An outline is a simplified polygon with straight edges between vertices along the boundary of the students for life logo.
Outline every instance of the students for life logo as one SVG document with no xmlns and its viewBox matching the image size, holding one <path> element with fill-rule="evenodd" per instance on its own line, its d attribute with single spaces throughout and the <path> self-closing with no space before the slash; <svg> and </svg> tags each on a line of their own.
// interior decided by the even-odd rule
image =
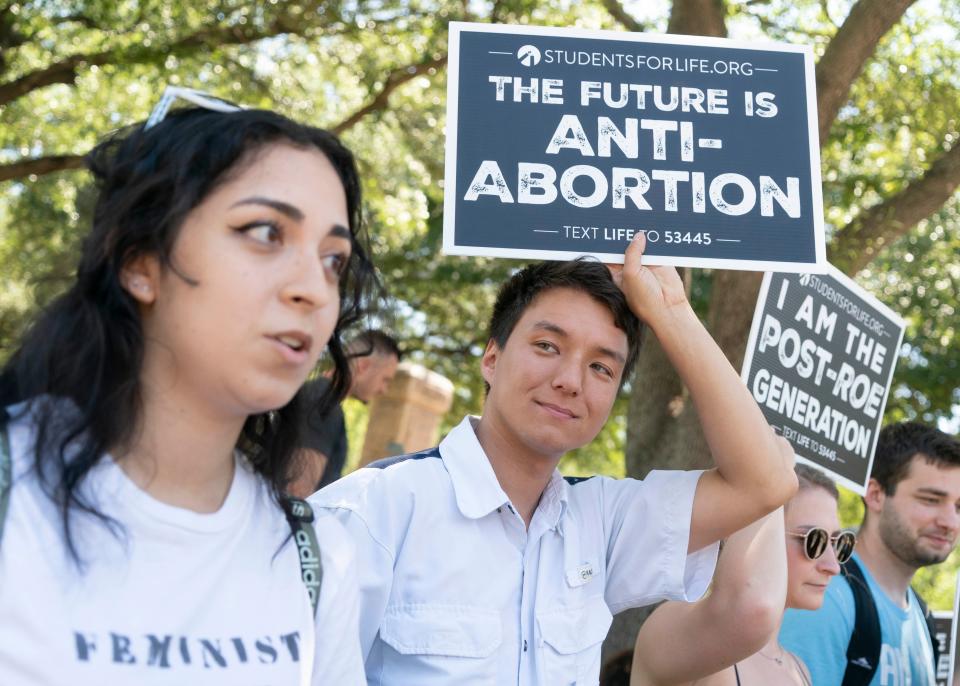
<svg viewBox="0 0 960 686">
<path fill-rule="evenodd" d="M 541 60 L 541 53 L 537 47 L 529 44 L 521 47 L 517 52 L 517 56 L 522 65 L 529 67 L 537 65 Z"/>
</svg>

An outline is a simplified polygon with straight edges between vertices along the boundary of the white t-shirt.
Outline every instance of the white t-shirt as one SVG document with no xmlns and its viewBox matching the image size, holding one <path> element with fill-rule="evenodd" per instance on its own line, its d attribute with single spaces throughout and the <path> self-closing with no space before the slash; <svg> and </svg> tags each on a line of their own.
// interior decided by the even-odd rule
<svg viewBox="0 0 960 686">
<path fill-rule="evenodd" d="M 71 517 L 73 539 L 85 565 L 81 570 L 68 555 L 59 510 L 40 488 L 33 468 L 32 429 L 25 418 L 9 424 L 14 481 L 0 547 L 0 684 L 23 686 L 34 684 L 224 686 L 348 685 L 365 683 L 358 639 L 358 604 L 353 546 L 334 518 L 320 515 L 315 523 L 324 573 L 316 621 L 302 580 L 296 548 L 288 538 L 291 529 L 264 482 L 239 458 L 232 486 L 219 512 L 199 514 L 159 502 L 133 484 L 111 458 L 105 457 L 89 473 L 82 488 L 99 510 L 123 525 L 118 536 L 89 514 L 77 513 Z"/>
</svg>

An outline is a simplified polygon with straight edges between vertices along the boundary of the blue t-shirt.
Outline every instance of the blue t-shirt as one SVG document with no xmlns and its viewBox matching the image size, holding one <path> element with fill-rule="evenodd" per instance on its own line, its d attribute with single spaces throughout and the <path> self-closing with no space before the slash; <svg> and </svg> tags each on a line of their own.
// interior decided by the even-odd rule
<svg viewBox="0 0 960 686">
<path fill-rule="evenodd" d="M 809 668 L 814 686 L 840 686 L 846 669 L 846 652 L 853 631 L 855 611 L 853 594 L 846 580 L 838 576 L 831 581 L 825 594 L 823 606 L 816 611 L 790 609 L 786 611 L 779 638 L 784 647 L 799 656 Z M 894 603 L 876 583 L 864 564 L 854 555 L 863 572 L 876 604 L 880 622 L 882 641 L 880 663 L 869 686 L 932 686 L 935 682 L 932 647 L 928 630 L 917 600 L 912 592 L 908 592 L 908 609 L 904 610 Z"/>
</svg>

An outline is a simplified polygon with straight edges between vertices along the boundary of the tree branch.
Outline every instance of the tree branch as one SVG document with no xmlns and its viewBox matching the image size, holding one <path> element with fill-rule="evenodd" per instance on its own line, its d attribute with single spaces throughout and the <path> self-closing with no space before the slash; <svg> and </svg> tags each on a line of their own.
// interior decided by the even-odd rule
<svg viewBox="0 0 960 686">
<path fill-rule="evenodd" d="M 627 475 L 642 478 L 650 469 L 666 467 L 683 469 L 708 465 L 709 457 L 699 425 L 695 420 L 695 409 L 686 397 L 684 386 L 659 343 L 654 336 L 648 335 L 640 351 L 629 401 L 625 461 Z M 720 36 L 726 36 L 726 10 L 723 0 L 674 0 L 667 31 L 674 33 Z M 714 299 L 731 298 L 730 294 L 722 289 L 714 291 Z M 752 314 L 752 308 L 744 308 L 738 315 L 741 320 L 748 311 Z"/>
<path fill-rule="evenodd" d="M 791 26 L 787 31 L 791 34 L 795 34 L 813 39 L 818 39 L 829 38 L 833 35 L 832 31 L 812 29 L 805 29 L 795 26 Z M 764 16 L 757 14 L 751 14 L 750 16 L 757 21 L 761 28 L 768 34 L 776 35 L 784 30 L 782 26 L 776 22 Z"/>
<path fill-rule="evenodd" d="M 903 190 L 886 200 L 863 211 L 837 234 L 830 247 L 829 261 L 848 274 L 854 274 L 866 266 L 879 251 L 905 234 L 920 221 L 930 216 L 947 202 L 960 186 L 960 143 L 955 143 L 951 149 L 935 161 L 924 175 L 908 184 Z"/>
<path fill-rule="evenodd" d="M 448 58 L 446 54 L 439 57 L 416 64 L 409 65 L 393 69 L 387 76 L 380 91 L 365 105 L 331 128 L 338 136 L 355 125 L 366 116 L 374 112 L 382 110 L 387 107 L 390 96 L 397 88 L 433 68 L 440 68 L 446 64 Z"/>
<path fill-rule="evenodd" d="M 223 45 L 239 45 L 286 33 L 302 34 L 294 18 L 278 17 L 268 24 L 260 27 L 250 25 L 218 26 L 199 30 L 171 43 L 153 47 L 129 46 L 93 53 L 72 55 L 41 69 L 31 72 L 0 85 L 0 107 L 36 89 L 55 84 L 73 83 L 80 68 L 120 62 L 144 63 L 161 60 L 172 54 L 181 55 Z"/>
<path fill-rule="evenodd" d="M 20 160 L 16 162 L 0 166 L 0 182 L 32 175 L 39 176 L 65 170 L 78 169 L 83 167 L 84 155 L 56 155 L 37 158 Z"/>
<path fill-rule="evenodd" d="M 858 0 L 841 26 L 828 45 L 816 68 L 816 86 L 818 101 L 820 142 L 825 141 L 841 107 L 847 101 L 851 87 L 867 60 L 873 55 L 880 40 L 901 18 L 905 12 L 916 0 Z"/>
<path fill-rule="evenodd" d="M 668 33 L 722 37 L 727 37 L 727 31 L 725 23 L 726 15 L 725 0 L 674 0 L 667 29 Z"/>
<path fill-rule="evenodd" d="M 831 17 L 829 8 L 828 4 L 828 0 L 820 0 L 820 5 L 821 11 L 823 15 L 828 22 L 835 27 L 837 26 L 835 21 Z"/>
<path fill-rule="evenodd" d="M 639 22 L 627 12 L 619 0 L 602 0 L 602 5 L 607 9 L 608 13 L 628 31 L 633 32 L 643 32 L 647 28 Z"/>
<path fill-rule="evenodd" d="M 73 55 L 43 69 L 31 72 L 13 80 L 0 85 L 0 106 L 5 105 L 20 97 L 34 90 L 54 84 L 65 83 L 72 83 L 77 75 L 77 71 L 80 66 L 92 66 L 99 65 L 114 61 L 115 57 L 111 52 L 98 53 L 81 55 Z"/>
</svg>

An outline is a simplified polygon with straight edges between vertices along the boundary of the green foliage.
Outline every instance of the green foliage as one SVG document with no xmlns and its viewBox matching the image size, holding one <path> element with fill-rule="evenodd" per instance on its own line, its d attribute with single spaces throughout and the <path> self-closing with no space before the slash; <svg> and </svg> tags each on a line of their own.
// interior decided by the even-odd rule
<svg viewBox="0 0 960 686">
<path fill-rule="evenodd" d="M 955 548 L 946 561 L 938 565 L 921 568 L 914 577 L 913 587 L 924 599 L 932 610 L 952 611 L 954 607 L 958 571 L 960 571 L 960 555 Z"/>
<path fill-rule="evenodd" d="M 858 528 L 863 520 L 864 508 L 863 502 L 860 496 L 852 491 L 842 487 L 838 487 L 840 494 L 838 506 L 838 514 L 842 528 Z"/>
<path fill-rule="evenodd" d="M 960 355 L 958 351 L 958 294 L 960 290 L 960 235 L 958 217 L 958 203 L 954 201 L 930 218 L 922 222 L 906 237 L 880 254 L 871 266 L 860 275 L 860 283 L 877 293 L 907 321 L 904 342 L 884 418 L 890 421 L 917 419 L 931 423 L 950 415 L 950 408 L 960 404 Z"/>
<path fill-rule="evenodd" d="M 401 335 L 412 359 L 453 379 L 457 395 L 443 430 L 482 408 L 483 389 L 478 360 L 486 341 L 485 326 L 497 285 L 523 263 L 506 260 L 456 258 L 441 256 L 446 32 L 450 19 L 618 29 L 602 2 L 510 0 L 472 3 L 425 0 L 239 2 L 227 0 L 181 3 L 90 0 L 67 3 L 36 1 L 7 3 L 0 11 L 0 91 L 24 77 L 55 72 L 58 77 L 0 105 L 0 166 L 47 155 L 85 153 L 102 134 L 145 116 L 166 83 L 196 86 L 247 105 L 267 107 L 328 127 L 343 127 L 343 138 L 356 153 L 364 179 L 365 211 L 374 252 L 390 297 L 382 310 L 363 325 L 384 325 Z M 882 42 L 853 91 L 822 151 L 826 215 L 832 236 L 869 206 L 901 190 L 960 138 L 958 78 L 960 9 L 951 0 L 920 0 Z M 960 236 L 956 198 L 900 240 L 885 248 L 858 280 L 907 319 L 908 328 L 887 413 L 888 419 L 918 416 L 929 422 L 949 416 L 960 400 L 956 348 Z M 86 173 L 66 171 L 46 176 L 24 176 L 0 184 L 0 360 L 6 356 L 33 312 L 66 284 L 90 207 Z M 768 2 L 728 2 L 730 37 L 748 39 L 768 38 L 811 44 L 819 56 L 852 4 L 846 0 L 772 0 Z M 571 473 L 623 473 L 625 402 L 621 400 L 597 441 L 565 458 L 561 468 Z M 664 30 L 670 3 L 626 3 L 626 9 L 647 25 Z M 692 299 L 697 312 L 706 318 L 713 281 L 709 270 L 692 273 Z M 350 415 L 360 422 L 362 406 Z"/>
<path fill-rule="evenodd" d="M 345 461 L 343 473 L 345 475 L 355 470 L 359 467 L 369 416 L 368 408 L 365 404 L 353 398 L 347 398 L 341 405 L 343 410 L 348 442 L 348 451 Z"/>
</svg>

